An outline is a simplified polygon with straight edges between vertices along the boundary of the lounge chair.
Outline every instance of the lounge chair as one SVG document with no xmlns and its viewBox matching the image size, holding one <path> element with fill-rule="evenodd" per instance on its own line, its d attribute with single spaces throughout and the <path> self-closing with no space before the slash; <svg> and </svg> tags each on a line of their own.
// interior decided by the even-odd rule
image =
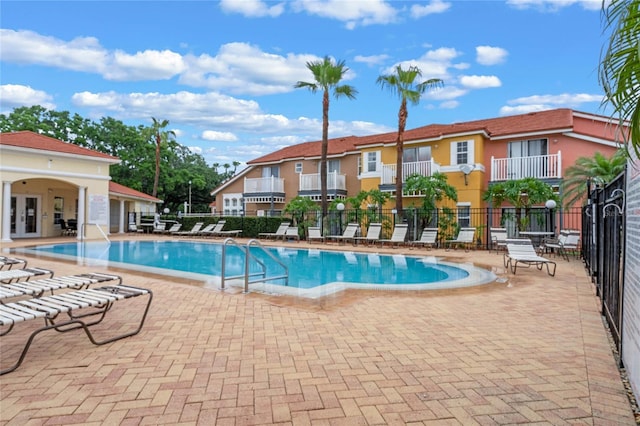
<svg viewBox="0 0 640 426">
<path fill-rule="evenodd" d="M 322 236 L 320 227 L 309 227 L 308 230 L 308 234 L 307 241 L 310 243 L 314 241 L 317 241 L 324 242 L 325 240 L 324 236 Z"/>
<path fill-rule="evenodd" d="M 211 236 L 216 237 L 216 236 L 221 237 L 230 237 L 228 236 L 238 237 L 242 233 L 242 229 L 230 230 L 224 230 L 224 226 L 226 225 L 226 220 L 221 220 L 216 224 L 216 228 L 210 233 Z"/>
<path fill-rule="evenodd" d="M 182 224 L 180 223 L 174 223 L 169 229 L 164 232 L 166 234 L 171 234 L 177 232 L 181 229 Z"/>
<path fill-rule="evenodd" d="M 286 232 L 286 231 L 290 224 L 289 222 L 282 222 L 276 231 L 274 232 L 259 233 L 258 237 L 260 238 L 273 239 L 277 239 L 283 236 Z"/>
<path fill-rule="evenodd" d="M 445 240 L 445 249 L 449 250 L 453 245 L 454 249 L 461 245 L 465 248 L 465 251 L 469 251 L 469 249 L 475 241 L 476 228 L 461 228 L 456 239 Z"/>
<path fill-rule="evenodd" d="M 291 227 L 291 226 L 286 229 L 285 233 L 286 234 L 282 237 L 284 241 L 289 240 L 293 240 L 300 241 L 299 231 L 297 226 L 295 227 Z"/>
<path fill-rule="evenodd" d="M 548 275 L 553 276 L 555 275 L 556 267 L 556 262 L 550 260 L 544 257 L 540 256 L 536 252 L 530 239 L 506 239 L 506 245 L 507 251 L 504 255 L 504 266 L 514 274 L 516 273 L 518 264 L 522 264 L 528 267 L 532 265 L 536 266 L 538 270 L 542 270 L 542 266 L 546 265 Z M 549 265 L 553 265 L 553 270 L 551 270 Z"/>
<path fill-rule="evenodd" d="M 562 230 L 558 238 L 556 239 L 544 239 L 539 250 L 542 252 L 547 252 L 548 250 L 552 250 L 559 255 L 569 261 L 568 251 L 577 251 L 579 247 L 580 232 L 576 230 Z"/>
<path fill-rule="evenodd" d="M 0 285 L 0 303 L 4 303 L 8 299 L 19 297 L 41 297 L 48 293 L 63 289 L 73 289 L 78 290 L 89 287 L 90 284 L 103 283 L 110 281 L 116 281 L 116 284 L 121 284 L 122 280 L 121 276 L 96 272 L 94 273 L 85 273 L 77 275 L 47 278 Z"/>
<path fill-rule="evenodd" d="M 166 232 L 166 223 L 162 222 L 154 222 L 153 227 L 153 229 L 152 233 L 156 233 L 163 234 Z"/>
<path fill-rule="evenodd" d="M 361 242 L 365 243 L 368 246 L 375 243 L 380 240 L 380 238 L 382 227 L 382 223 L 370 223 L 368 227 L 366 236 L 362 237 L 355 237 L 354 239 L 356 243 Z"/>
<path fill-rule="evenodd" d="M 145 321 L 152 299 L 152 291 L 145 289 L 122 285 L 113 285 L 96 288 L 80 290 L 13 302 L 0 305 L 0 326 L 2 330 L 1 336 L 5 336 L 15 329 L 18 324 L 32 320 L 44 319 L 44 324 L 30 333 L 16 363 L 0 370 L 0 376 L 15 370 L 21 365 L 32 342 L 39 333 L 53 329 L 62 333 L 82 328 L 92 343 L 96 345 L 101 345 L 125 338 L 139 333 Z M 144 295 L 148 295 L 148 300 L 139 324 L 136 329 L 102 340 L 97 340 L 92 332 L 92 327 L 102 322 L 113 309 L 115 303 L 120 301 Z M 101 331 L 107 330 L 101 326 Z"/>
<path fill-rule="evenodd" d="M 396 224 L 393 231 L 392 235 L 390 239 L 382 239 L 378 240 L 381 246 L 389 243 L 392 247 L 396 247 L 400 245 L 405 243 L 406 236 L 408 231 L 408 224 Z"/>
<path fill-rule="evenodd" d="M 345 243 L 348 241 L 355 242 L 356 235 L 359 229 L 359 224 L 351 222 L 353 223 L 348 223 L 342 235 L 337 235 L 325 236 L 326 240 L 331 240 L 335 241 L 339 243 Z"/>
<path fill-rule="evenodd" d="M 6 269 L 8 270 L 14 268 L 21 269 L 26 267 L 28 262 L 27 260 L 19 258 L 0 256 L 0 270 Z"/>
<path fill-rule="evenodd" d="M 50 278 L 54 276 L 54 272 L 50 270 L 42 268 L 33 268 L 28 268 L 18 269 L 0 270 L 0 283 L 5 284 L 13 283 L 23 281 L 27 281 L 34 277 L 43 277 L 47 274 Z"/>
<path fill-rule="evenodd" d="M 506 249 L 506 239 L 508 238 L 507 229 L 505 228 L 490 228 L 491 247 L 496 250 L 496 254 L 502 249 Z"/>
<path fill-rule="evenodd" d="M 180 236 L 197 236 L 202 228 L 204 224 L 203 222 L 197 222 L 192 228 L 190 231 L 181 231 L 175 232 L 171 235 Z"/>
<path fill-rule="evenodd" d="M 197 236 L 206 236 L 212 232 L 216 225 L 212 223 L 207 225 L 198 232 Z"/>
<path fill-rule="evenodd" d="M 420 246 L 430 249 L 437 244 L 438 228 L 424 228 L 422 233 L 420 239 L 411 242 L 411 247 L 415 247 Z"/>
</svg>

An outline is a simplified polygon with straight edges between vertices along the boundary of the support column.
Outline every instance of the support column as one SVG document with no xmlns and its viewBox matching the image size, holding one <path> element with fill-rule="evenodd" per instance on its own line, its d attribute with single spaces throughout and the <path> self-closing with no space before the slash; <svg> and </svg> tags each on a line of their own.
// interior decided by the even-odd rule
<svg viewBox="0 0 640 426">
<path fill-rule="evenodd" d="M 125 200 L 120 200 L 119 222 L 119 224 L 118 233 L 123 234 L 125 231 L 124 227 L 125 221 Z"/>
<path fill-rule="evenodd" d="M 86 215 L 85 211 L 86 199 L 86 187 L 78 187 L 78 222 L 77 239 L 82 241 L 85 237 L 86 227 Z"/>
<path fill-rule="evenodd" d="M 2 202 L 2 222 L 1 226 L 2 242 L 12 242 L 10 237 L 11 203 L 11 187 L 12 183 L 8 181 L 3 181 Z"/>
</svg>

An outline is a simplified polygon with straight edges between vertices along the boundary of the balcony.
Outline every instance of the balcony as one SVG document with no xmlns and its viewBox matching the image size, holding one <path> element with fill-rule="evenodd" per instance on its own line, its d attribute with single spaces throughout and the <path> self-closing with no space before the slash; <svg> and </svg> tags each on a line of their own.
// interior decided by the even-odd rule
<svg viewBox="0 0 640 426">
<path fill-rule="evenodd" d="M 320 173 L 315 173 L 313 174 L 300 174 L 299 183 L 299 190 L 298 195 L 308 197 L 315 201 L 320 201 L 321 185 Z M 329 201 L 341 196 L 343 197 L 347 195 L 346 182 L 346 175 L 335 172 L 329 172 L 327 175 L 327 197 Z"/>
<path fill-rule="evenodd" d="M 434 172 L 438 172 L 440 170 L 440 166 L 431 159 L 430 161 L 408 162 L 403 164 L 402 177 L 403 183 L 406 181 L 407 177 L 413 174 L 418 174 L 424 176 L 431 176 Z M 395 185 L 396 181 L 396 164 L 382 164 L 382 174 L 381 185 Z"/>
<path fill-rule="evenodd" d="M 561 154 L 559 151 L 557 154 L 522 157 L 500 158 L 491 158 L 491 182 L 519 179 L 530 177 L 541 179 L 558 179 L 562 177 L 561 158 Z"/>
<path fill-rule="evenodd" d="M 245 178 L 243 196 L 245 202 L 257 203 L 274 202 L 283 203 L 285 199 L 284 184 L 284 179 L 275 177 L 254 178 Z"/>
</svg>

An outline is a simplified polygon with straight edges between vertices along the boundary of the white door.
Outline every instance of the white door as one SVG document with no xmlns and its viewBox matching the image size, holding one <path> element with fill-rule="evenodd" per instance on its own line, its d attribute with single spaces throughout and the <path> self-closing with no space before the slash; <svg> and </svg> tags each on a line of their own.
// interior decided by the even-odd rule
<svg viewBox="0 0 640 426">
<path fill-rule="evenodd" d="M 18 238 L 41 237 L 41 231 L 40 196 L 24 195 L 14 195 L 11 199 L 11 238 Z"/>
</svg>

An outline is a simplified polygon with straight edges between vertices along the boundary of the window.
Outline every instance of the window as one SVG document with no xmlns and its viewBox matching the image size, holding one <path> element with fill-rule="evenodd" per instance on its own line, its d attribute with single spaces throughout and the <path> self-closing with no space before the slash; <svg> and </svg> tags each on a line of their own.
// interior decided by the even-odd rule
<svg viewBox="0 0 640 426">
<path fill-rule="evenodd" d="M 279 166 L 264 166 L 262 169 L 262 177 L 279 177 L 279 170 L 280 170 Z"/>
<path fill-rule="evenodd" d="M 59 224 L 60 220 L 64 218 L 63 214 L 64 212 L 64 198 L 60 197 L 55 197 L 54 200 L 54 215 L 53 213 L 54 224 Z"/>
<path fill-rule="evenodd" d="M 508 145 L 508 158 L 526 157 L 546 155 L 548 154 L 548 148 L 547 139 L 535 139 L 533 140 L 529 140 L 509 142 Z"/>
<path fill-rule="evenodd" d="M 451 165 L 470 164 L 475 164 L 474 151 L 474 140 L 466 140 L 468 141 L 451 142 Z"/>
<path fill-rule="evenodd" d="M 295 162 L 295 173 L 302 173 L 303 169 L 302 164 L 301 162 L 297 162 L 296 164 Z"/>
<path fill-rule="evenodd" d="M 336 172 L 334 173 L 339 173 L 340 171 L 340 160 L 328 160 L 327 163 L 327 172 L 329 173 Z"/>
<path fill-rule="evenodd" d="M 366 168 L 365 172 L 376 172 L 378 169 L 378 157 L 379 151 L 374 151 L 376 152 L 368 152 L 364 155 L 366 155 Z"/>
<path fill-rule="evenodd" d="M 431 146 L 422 146 L 424 147 L 405 148 L 403 152 L 403 162 L 406 163 L 418 162 L 429 161 L 431 160 Z"/>
<path fill-rule="evenodd" d="M 464 205 L 458 204 L 457 209 L 458 221 L 458 225 L 461 227 L 470 227 L 471 222 L 470 217 L 470 205 Z"/>
</svg>

